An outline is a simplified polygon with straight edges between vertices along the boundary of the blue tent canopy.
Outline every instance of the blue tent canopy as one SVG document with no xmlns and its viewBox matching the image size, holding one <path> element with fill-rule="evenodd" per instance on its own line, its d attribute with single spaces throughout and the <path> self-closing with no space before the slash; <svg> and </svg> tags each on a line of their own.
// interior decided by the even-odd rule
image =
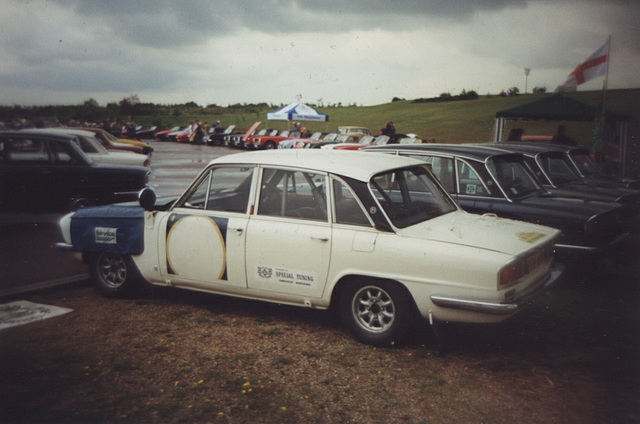
<svg viewBox="0 0 640 424">
<path fill-rule="evenodd" d="M 267 120 L 303 121 L 326 122 L 330 119 L 327 114 L 321 113 L 303 103 L 292 103 L 288 105 L 272 112 L 268 112 L 266 115 Z"/>
</svg>

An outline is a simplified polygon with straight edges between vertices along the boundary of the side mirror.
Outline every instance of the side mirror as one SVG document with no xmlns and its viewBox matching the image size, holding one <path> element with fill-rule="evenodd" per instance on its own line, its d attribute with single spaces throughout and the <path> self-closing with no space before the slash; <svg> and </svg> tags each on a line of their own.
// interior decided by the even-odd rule
<svg viewBox="0 0 640 424">
<path fill-rule="evenodd" d="M 141 207 L 148 211 L 152 210 L 154 208 L 156 200 L 156 195 L 154 190 L 150 187 L 146 187 L 139 192 L 138 196 L 138 200 Z"/>
</svg>

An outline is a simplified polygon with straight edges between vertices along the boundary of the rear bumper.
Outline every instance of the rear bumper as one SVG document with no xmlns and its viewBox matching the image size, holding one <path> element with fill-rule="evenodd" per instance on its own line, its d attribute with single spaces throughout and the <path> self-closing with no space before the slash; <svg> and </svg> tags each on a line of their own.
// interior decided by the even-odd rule
<svg viewBox="0 0 640 424">
<path fill-rule="evenodd" d="M 508 315 L 513 314 L 525 307 L 542 294 L 547 289 L 558 281 L 563 274 L 564 268 L 561 264 L 555 264 L 548 277 L 537 286 L 522 296 L 509 302 L 501 303 L 495 303 L 471 300 L 438 296 L 429 296 L 434 305 L 442 307 L 494 315 Z"/>
</svg>

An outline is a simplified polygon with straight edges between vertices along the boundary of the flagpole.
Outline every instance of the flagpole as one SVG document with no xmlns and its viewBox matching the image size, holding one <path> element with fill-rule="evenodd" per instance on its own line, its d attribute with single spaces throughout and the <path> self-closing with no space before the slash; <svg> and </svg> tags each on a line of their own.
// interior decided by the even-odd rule
<svg viewBox="0 0 640 424">
<path fill-rule="evenodd" d="M 609 35 L 607 42 L 608 47 L 607 51 L 606 68 L 603 83 L 601 98 L 596 114 L 592 131 L 592 143 L 591 148 L 592 154 L 596 154 L 598 148 L 602 149 L 603 148 L 602 144 L 605 127 L 605 105 L 606 93 L 608 82 L 609 65 L 611 60 L 611 35 Z"/>
</svg>

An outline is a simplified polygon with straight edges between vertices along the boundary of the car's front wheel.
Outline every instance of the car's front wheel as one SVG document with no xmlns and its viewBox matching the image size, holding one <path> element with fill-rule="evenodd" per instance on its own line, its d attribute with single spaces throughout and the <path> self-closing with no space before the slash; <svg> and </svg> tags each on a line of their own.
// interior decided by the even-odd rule
<svg viewBox="0 0 640 424">
<path fill-rule="evenodd" d="M 414 316 L 414 308 L 412 300 L 406 291 L 398 284 L 385 281 L 378 282 L 350 284 L 342 290 L 339 300 L 339 310 L 342 321 L 346 328 L 361 342 L 377 346 L 388 346 L 396 342 L 401 342 L 404 338 Z"/>
<path fill-rule="evenodd" d="M 114 253 L 98 253 L 91 256 L 90 264 L 92 279 L 100 293 L 109 297 L 123 297 L 132 294 L 139 281 L 138 273 L 134 263 L 130 257 Z"/>
</svg>

